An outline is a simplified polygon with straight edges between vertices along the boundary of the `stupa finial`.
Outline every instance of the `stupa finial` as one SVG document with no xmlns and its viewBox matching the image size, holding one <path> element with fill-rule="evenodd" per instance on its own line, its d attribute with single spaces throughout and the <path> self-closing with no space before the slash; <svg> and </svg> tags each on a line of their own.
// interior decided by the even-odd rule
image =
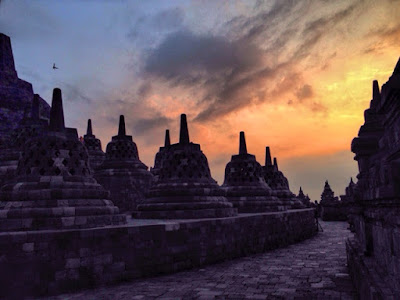
<svg viewBox="0 0 400 300">
<path fill-rule="evenodd" d="M 373 83 L 373 100 L 380 101 L 381 97 L 378 81 L 376 80 L 374 80 Z"/>
<path fill-rule="evenodd" d="M 119 125 L 118 136 L 124 136 L 126 135 L 125 122 L 124 115 L 120 115 Z"/>
<path fill-rule="evenodd" d="M 274 157 L 274 165 L 277 170 L 278 170 L 278 166 L 277 159 L 278 158 Z"/>
<path fill-rule="evenodd" d="M 269 166 L 272 165 L 271 157 L 270 148 L 268 145 L 266 148 L 265 164 L 265 166 Z"/>
<path fill-rule="evenodd" d="M 170 144 L 170 133 L 168 128 L 165 133 L 165 140 L 164 147 L 166 147 L 170 146 L 171 142 Z"/>
<path fill-rule="evenodd" d="M 92 130 L 92 124 L 91 119 L 88 119 L 87 127 L 87 131 L 86 135 L 91 136 L 93 135 Z"/>
<path fill-rule="evenodd" d="M 49 129 L 50 131 L 61 132 L 65 130 L 65 124 L 64 120 L 63 107 L 61 89 L 57 88 L 54 88 L 53 93 L 52 104 L 50 112 L 50 124 Z"/>
<path fill-rule="evenodd" d="M 239 150 L 239 154 L 247 154 L 247 149 L 245 137 L 245 134 L 242 130 L 240 133 Z"/>
<path fill-rule="evenodd" d="M 179 144 L 188 144 L 190 143 L 187 122 L 186 114 L 181 114 L 180 134 Z"/>
</svg>

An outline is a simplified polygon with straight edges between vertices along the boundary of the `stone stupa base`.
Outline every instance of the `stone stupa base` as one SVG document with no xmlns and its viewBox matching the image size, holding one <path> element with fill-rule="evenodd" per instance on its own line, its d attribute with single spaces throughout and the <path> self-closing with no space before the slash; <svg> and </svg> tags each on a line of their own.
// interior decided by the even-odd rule
<svg viewBox="0 0 400 300">
<path fill-rule="evenodd" d="M 302 201 L 297 198 L 294 194 L 289 191 L 285 190 L 279 191 L 280 190 L 276 191 L 276 195 L 283 204 L 288 209 L 302 209 L 307 207 L 302 202 Z"/>
<path fill-rule="evenodd" d="M 138 210 L 133 212 L 132 215 L 134 218 L 147 219 L 191 219 L 214 218 L 218 218 L 236 216 L 237 214 L 237 209 L 232 207 L 232 205 L 223 197 L 214 197 L 210 196 L 206 197 L 184 197 L 168 197 L 168 199 L 162 199 L 163 203 L 147 203 L 138 205 Z M 148 202 L 152 202 L 152 198 L 145 201 Z M 160 201 L 160 199 L 156 199 L 156 201 Z"/>
<path fill-rule="evenodd" d="M 50 181 L 34 182 L 21 182 L 16 190 L 12 185 L 6 185 L 3 189 L 1 194 L 0 209 L 0 225 L 1 231 L 21 231 L 34 230 L 77 229 L 99 227 L 109 225 L 121 225 L 126 223 L 126 216 L 119 213 L 119 209 L 115 206 L 111 200 L 106 199 L 109 193 L 98 184 L 89 180 L 85 182 L 66 182 L 62 180 L 62 175 L 57 177 L 48 177 Z"/>
</svg>

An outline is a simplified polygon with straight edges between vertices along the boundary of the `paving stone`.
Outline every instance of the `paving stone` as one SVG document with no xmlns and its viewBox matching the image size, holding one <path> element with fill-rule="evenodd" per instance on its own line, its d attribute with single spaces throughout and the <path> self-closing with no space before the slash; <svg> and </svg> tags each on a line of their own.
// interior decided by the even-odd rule
<svg viewBox="0 0 400 300">
<path fill-rule="evenodd" d="M 130 283 L 109 287 L 104 287 L 73 294 L 65 294 L 47 299 L 181 299 L 356 299 L 355 290 L 348 275 L 346 264 L 345 239 L 353 235 L 347 230 L 348 224 L 343 222 L 320 222 L 325 232 L 320 232 L 316 237 L 282 249 L 278 249 L 261 254 L 233 260 L 197 269 L 159 277 L 136 280 Z M 308 267 L 299 268 L 297 272 L 292 271 L 295 265 Z M 325 249 L 319 252 L 315 249 Z M 277 277 L 277 271 L 281 274 Z M 308 255 L 313 252 L 313 256 Z"/>
</svg>

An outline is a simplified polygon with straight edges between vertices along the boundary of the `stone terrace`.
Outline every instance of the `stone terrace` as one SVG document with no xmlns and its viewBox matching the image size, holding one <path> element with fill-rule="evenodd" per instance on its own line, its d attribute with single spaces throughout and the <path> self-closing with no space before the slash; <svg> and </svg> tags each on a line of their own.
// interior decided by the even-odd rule
<svg viewBox="0 0 400 300">
<path fill-rule="evenodd" d="M 50 299 L 176 299 L 356 299 L 355 294 L 346 266 L 345 240 L 353 234 L 347 230 L 348 223 L 342 222 L 321 222 L 324 232 L 320 232 L 315 237 L 287 247 L 206 267 L 165 276 L 136 280 L 130 283 L 84 291 L 79 293 L 61 295 Z"/>
</svg>

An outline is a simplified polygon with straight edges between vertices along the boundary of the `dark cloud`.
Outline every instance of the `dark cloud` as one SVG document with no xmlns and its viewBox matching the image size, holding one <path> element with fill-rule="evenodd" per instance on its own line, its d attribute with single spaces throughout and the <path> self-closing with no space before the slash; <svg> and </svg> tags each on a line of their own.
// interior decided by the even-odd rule
<svg viewBox="0 0 400 300">
<path fill-rule="evenodd" d="M 306 84 L 301 87 L 301 88 L 297 90 L 296 95 L 299 100 L 302 100 L 307 99 L 312 97 L 314 93 L 311 85 L 307 84 Z"/>
<path fill-rule="evenodd" d="M 299 25 L 305 14 L 309 13 L 309 7 L 304 3 L 286 0 L 275 2 L 273 6 L 250 17 L 238 16 L 230 20 L 225 24 L 231 29 L 223 36 L 208 34 L 200 34 L 184 29 L 171 33 L 148 55 L 144 65 L 144 73 L 148 81 L 159 80 L 166 82 L 174 87 L 179 86 L 196 91 L 197 103 L 200 111 L 195 120 L 200 121 L 208 121 L 223 116 L 247 106 L 268 101 L 275 101 L 287 93 L 292 93 L 300 100 L 310 99 L 314 95 L 312 87 L 304 82 L 301 72 L 296 71 L 299 62 L 306 59 L 312 54 L 315 47 L 334 26 L 352 16 L 358 8 L 357 4 L 351 4 L 345 7 L 338 8 L 333 12 L 324 16 L 304 22 L 304 26 Z M 324 110 L 322 105 L 316 102 L 300 101 L 304 105 L 308 106 L 313 112 L 319 112 Z M 301 42 L 289 55 L 282 56 L 294 36 Z M 259 1 L 256 6 L 260 8 L 266 5 Z M 282 20 L 287 20 L 287 26 L 282 26 Z"/>
<path fill-rule="evenodd" d="M 170 125 L 173 120 L 170 119 L 166 117 L 160 115 L 149 118 L 143 118 L 135 121 L 133 128 L 133 132 L 138 132 L 142 134 L 144 134 L 148 133 L 148 132 L 156 129 L 157 130 L 162 131 L 162 129 L 167 129 Z"/>
</svg>

